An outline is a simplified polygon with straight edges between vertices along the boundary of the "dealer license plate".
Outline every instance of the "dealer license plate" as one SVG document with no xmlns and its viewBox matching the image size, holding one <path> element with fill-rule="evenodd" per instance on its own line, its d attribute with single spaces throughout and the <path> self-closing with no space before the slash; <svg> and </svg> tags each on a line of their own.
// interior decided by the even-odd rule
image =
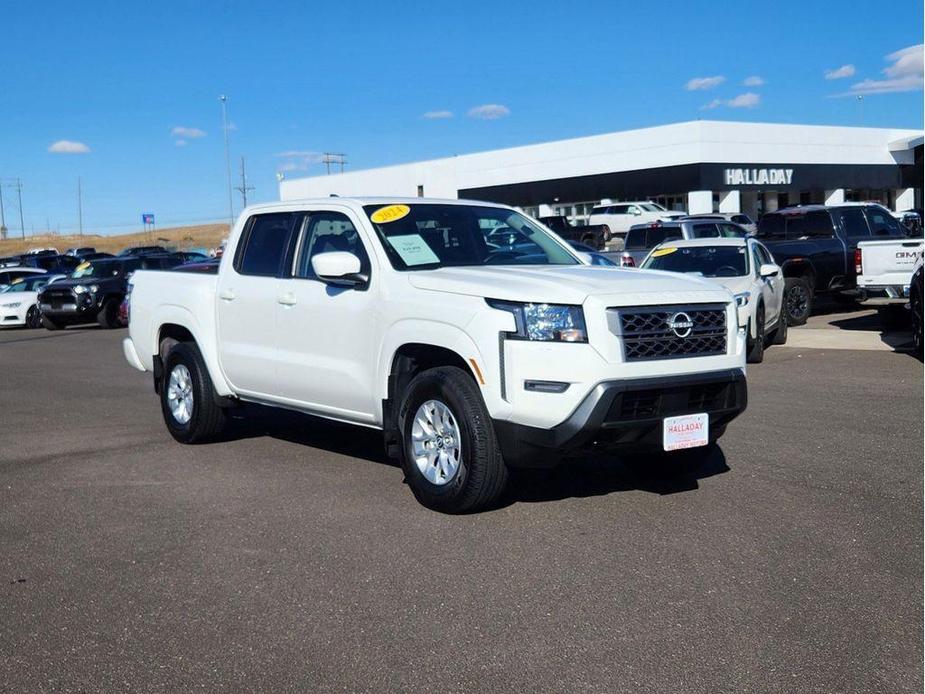
<svg viewBox="0 0 925 694">
<path fill-rule="evenodd" d="M 671 451 L 704 446 L 709 443 L 709 417 L 708 412 L 665 418 L 663 422 L 663 447 L 665 451 Z"/>
</svg>

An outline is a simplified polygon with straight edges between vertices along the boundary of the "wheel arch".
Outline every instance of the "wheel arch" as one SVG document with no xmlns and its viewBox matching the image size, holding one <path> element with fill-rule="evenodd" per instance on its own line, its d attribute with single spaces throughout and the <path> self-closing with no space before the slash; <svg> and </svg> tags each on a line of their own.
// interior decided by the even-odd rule
<svg viewBox="0 0 925 694">
<path fill-rule="evenodd" d="M 153 355 L 155 379 L 160 376 L 159 366 L 171 345 L 177 342 L 192 342 L 199 350 L 205 363 L 217 395 L 222 396 L 233 396 L 234 394 L 219 365 L 214 337 L 210 337 L 213 333 L 206 327 L 200 324 L 190 310 L 175 305 L 162 306 L 153 317 L 151 324 L 153 328 L 148 346 L 148 354 Z"/>
</svg>

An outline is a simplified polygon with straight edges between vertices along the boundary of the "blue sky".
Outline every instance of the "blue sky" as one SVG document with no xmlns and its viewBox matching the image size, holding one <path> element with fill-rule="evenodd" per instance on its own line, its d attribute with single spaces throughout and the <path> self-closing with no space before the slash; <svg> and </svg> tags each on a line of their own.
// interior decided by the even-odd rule
<svg viewBox="0 0 925 694">
<path fill-rule="evenodd" d="M 219 94 L 227 93 L 234 169 L 245 155 L 256 201 L 277 199 L 276 172 L 284 168 L 288 177 L 323 173 L 313 152 L 346 152 L 352 169 L 700 118 L 851 125 L 862 124 L 861 107 L 851 92 L 864 91 L 863 125 L 922 128 L 922 2 L 905 0 L 875 10 L 867 3 L 796 2 L 528 2 L 189 2 L 133 3 L 87 0 L 81 3 L 21 3 L 5 8 L 0 40 L 0 179 L 22 178 L 26 228 L 76 230 L 76 179 L 83 178 L 85 231 L 108 233 L 139 228 L 141 212 L 155 212 L 160 227 L 228 216 Z M 4 187 L 8 227 L 19 231 L 13 190 Z"/>
</svg>

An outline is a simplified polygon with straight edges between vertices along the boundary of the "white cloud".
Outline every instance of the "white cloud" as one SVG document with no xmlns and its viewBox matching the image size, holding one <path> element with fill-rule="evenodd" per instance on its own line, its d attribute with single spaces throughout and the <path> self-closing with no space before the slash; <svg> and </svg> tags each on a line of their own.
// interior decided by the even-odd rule
<svg viewBox="0 0 925 694">
<path fill-rule="evenodd" d="M 685 89 L 690 91 L 707 90 L 715 88 L 724 82 L 726 78 L 723 76 L 713 76 L 709 77 L 703 77 L 693 78 L 688 81 L 685 86 Z"/>
<path fill-rule="evenodd" d="M 318 152 L 306 150 L 287 150 L 276 154 L 276 156 L 285 160 L 277 166 L 277 172 L 307 171 L 310 165 L 322 162 L 323 154 Z"/>
<path fill-rule="evenodd" d="M 448 119 L 453 118 L 453 112 L 446 110 L 435 110 L 433 111 L 428 111 L 422 114 L 422 118 L 430 120 Z"/>
<path fill-rule="evenodd" d="M 761 99 L 760 95 L 752 92 L 747 92 L 727 100 L 716 98 L 705 104 L 701 108 L 701 110 L 709 110 L 725 106 L 729 108 L 753 108 L 760 104 Z"/>
<path fill-rule="evenodd" d="M 923 52 L 924 44 L 914 45 L 887 55 L 885 59 L 894 62 L 882 71 L 887 78 L 879 80 L 867 79 L 852 85 L 849 92 L 843 95 L 857 95 L 904 92 L 921 90 L 925 81 L 925 58 Z"/>
<path fill-rule="evenodd" d="M 178 138 L 191 139 L 201 138 L 206 136 L 206 132 L 198 128 L 182 126 L 176 126 L 171 131 L 171 135 Z"/>
<path fill-rule="evenodd" d="M 178 147 L 184 147 L 188 144 L 187 140 L 181 139 L 179 139 L 175 141 L 175 146 Z"/>
<path fill-rule="evenodd" d="M 743 86 L 754 87 L 759 87 L 764 85 L 765 81 L 762 77 L 755 75 L 746 78 L 743 82 Z"/>
<path fill-rule="evenodd" d="M 498 104 L 485 104 L 470 109 L 466 114 L 471 118 L 486 120 L 496 120 L 510 115 L 510 109 L 504 105 Z"/>
<path fill-rule="evenodd" d="M 846 78 L 854 76 L 856 70 L 854 64 L 845 64 L 838 68 L 825 71 L 825 80 L 834 80 Z"/>
<path fill-rule="evenodd" d="M 60 140 L 53 143 L 48 147 L 47 151 L 53 153 L 78 154 L 88 153 L 91 151 L 89 146 L 81 142 L 66 140 Z"/>
<path fill-rule="evenodd" d="M 753 108 L 760 104 L 761 99 L 760 95 L 752 92 L 746 92 L 735 97 L 725 102 L 725 105 L 731 108 Z"/>
</svg>

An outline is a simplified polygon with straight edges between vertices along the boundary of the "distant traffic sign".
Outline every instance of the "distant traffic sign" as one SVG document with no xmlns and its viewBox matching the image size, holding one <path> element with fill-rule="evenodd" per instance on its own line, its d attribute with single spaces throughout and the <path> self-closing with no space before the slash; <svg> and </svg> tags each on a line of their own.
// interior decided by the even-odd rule
<svg viewBox="0 0 925 694">
<path fill-rule="evenodd" d="M 142 220 L 145 225 L 149 224 L 153 225 L 155 222 L 155 215 L 152 213 L 142 213 Z"/>
</svg>

